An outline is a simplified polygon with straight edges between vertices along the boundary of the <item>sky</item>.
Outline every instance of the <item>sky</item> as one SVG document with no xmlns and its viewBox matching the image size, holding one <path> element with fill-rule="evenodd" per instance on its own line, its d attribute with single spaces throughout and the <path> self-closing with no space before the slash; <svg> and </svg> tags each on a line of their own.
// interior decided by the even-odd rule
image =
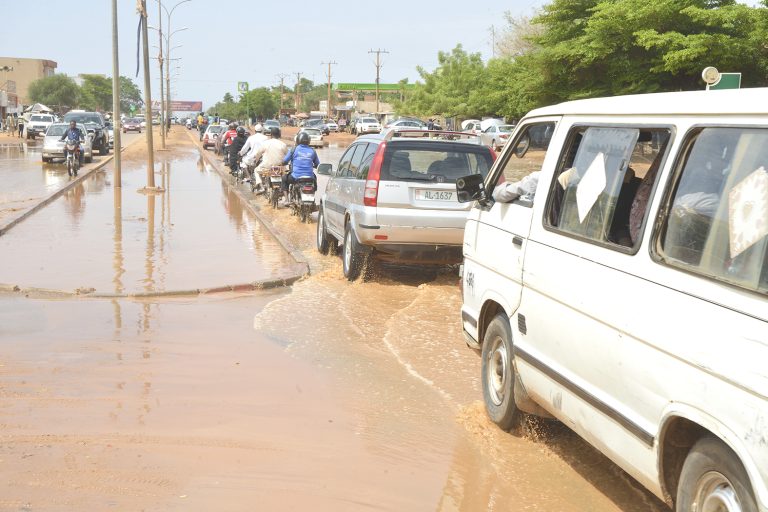
<svg viewBox="0 0 768 512">
<path fill-rule="evenodd" d="M 332 82 L 374 82 L 376 77 L 375 58 L 368 50 L 386 49 L 389 54 L 382 54 L 381 83 L 392 83 L 407 77 L 412 83 L 418 79 L 417 65 L 430 70 L 436 68 L 438 51 L 449 51 L 460 43 L 468 52 L 479 52 L 486 58 L 491 56 L 491 26 L 501 29 L 504 25 L 504 11 L 510 11 L 514 15 L 531 15 L 545 0 L 389 0 L 385 2 L 337 2 L 333 0 L 283 2 L 258 0 L 241 0 L 237 2 L 191 0 L 176 7 L 171 18 L 171 30 L 182 29 L 171 36 L 172 56 L 182 59 L 171 63 L 173 100 L 203 101 L 206 109 L 229 92 L 235 95 L 238 81 L 248 81 L 251 88 L 279 85 L 278 74 L 286 74 L 285 85 L 291 88 L 296 81 L 296 72 L 317 83 L 326 83 L 327 61 L 338 62 L 332 68 Z M 0 32 L 0 56 L 49 59 L 58 62 L 57 72 L 72 76 L 88 73 L 112 75 L 111 1 L 107 0 L 76 0 L 69 2 L 50 0 L 21 1 L 0 0 L 0 7 L 7 21 Z M 143 73 L 136 76 L 137 27 L 136 0 L 118 0 L 120 74 L 131 77 L 138 86 L 143 87 Z M 150 27 L 158 24 L 158 0 L 147 0 Z M 153 58 L 151 66 L 153 100 L 159 95 L 157 60 Z M 150 57 L 157 57 L 157 32 L 150 30 Z M 170 11 L 180 0 L 163 0 L 163 4 Z M 163 32 L 167 34 L 167 18 L 163 12 Z"/>
</svg>

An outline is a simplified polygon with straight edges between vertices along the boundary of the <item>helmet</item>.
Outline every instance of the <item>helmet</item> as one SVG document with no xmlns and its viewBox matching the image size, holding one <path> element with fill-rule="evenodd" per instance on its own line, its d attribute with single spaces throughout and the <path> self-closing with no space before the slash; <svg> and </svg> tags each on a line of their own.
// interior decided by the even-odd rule
<svg viewBox="0 0 768 512">
<path fill-rule="evenodd" d="M 305 132 L 301 132 L 298 137 L 297 143 L 300 145 L 309 145 L 310 139 L 309 135 Z"/>
<path fill-rule="evenodd" d="M 277 127 L 273 126 L 271 128 L 270 126 L 268 132 L 271 137 L 275 138 L 279 138 L 279 130 Z"/>
<path fill-rule="evenodd" d="M 263 133 L 264 131 L 262 124 L 258 123 L 254 126 L 255 133 Z"/>
<path fill-rule="evenodd" d="M 229 125 L 229 129 L 231 129 L 233 130 L 237 128 L 237 124 L 235 122 L 231 122 Z"/>
<path fill-rule="evenodd" d="M 238 136 L 244 136 L 246 133 L 245 127 L 239 126 L 236 130 Z"/>
</svg>

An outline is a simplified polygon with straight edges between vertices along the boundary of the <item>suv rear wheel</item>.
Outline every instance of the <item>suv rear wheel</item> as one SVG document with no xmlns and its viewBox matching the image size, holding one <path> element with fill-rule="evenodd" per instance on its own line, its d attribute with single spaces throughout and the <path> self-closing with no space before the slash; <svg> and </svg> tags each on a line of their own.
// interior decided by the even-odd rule
<svg viewBox="0 0 768 512">
<path fill-rule="evenodd" d="M 99 151 L 100 155 L 108 155 L 109 153 L 109 146 L 108 142 L 104 142 L 103 139 Z"/>
<path fill-rule="evenodd" d="M 350 281 L 356 280 L 359 276 L 362 270 L 364 254 L 359 250 L 359 244 L 350 223 L 347 223 L 345 230 L 345 235 L 343 249 L 343 272 L 345 277 Z"/>
</svg>

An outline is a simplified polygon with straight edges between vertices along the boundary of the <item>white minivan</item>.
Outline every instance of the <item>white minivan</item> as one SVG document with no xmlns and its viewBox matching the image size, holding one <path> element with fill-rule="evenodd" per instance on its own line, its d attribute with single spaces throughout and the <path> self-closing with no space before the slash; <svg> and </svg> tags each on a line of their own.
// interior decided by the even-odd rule
<svg viewBox="0 0 768 512">
<path fill-rule="evenodd" d="M 678 511 L 768 511 L 768 88 L 654 94 L 574 101 L 532 111 L 519 124 L 485 180 L 476 175 L 456 180 L 460 200 L 474 202 L 464 231 L 461 320 L 468 345 L 481 351 L 483 396 L 489 417 L 505 430 L 514 427 L 524 412 L 558 418 Z M 514 190 L 512 183 L 530 174 L 517 199 L 504 203 L 492 200 L 494 189 Z"/>
</svg>

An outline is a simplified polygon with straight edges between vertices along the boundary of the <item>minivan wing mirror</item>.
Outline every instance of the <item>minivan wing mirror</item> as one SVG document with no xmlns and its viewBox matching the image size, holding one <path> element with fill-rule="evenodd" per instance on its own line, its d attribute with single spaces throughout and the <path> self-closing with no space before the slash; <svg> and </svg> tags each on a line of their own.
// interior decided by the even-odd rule
<svg viewBox="0 0 768 512">
<path fill-rule="evenodd" d="M 324 175 L 328 176 L 332 175 L 333 168 L 332 164 L 327 163 L 323 163 L 318 166 L 317 171 L 318 175 Z"/>
<path fill-rule="evenodd" d="M 456 179 L 457 198 L 460 203 L 464 203 L 474 201 L 484 201 L 487 199 L 485 191 L 484 180 L 483 176 L 480 174 L 473 174 Z"/>
</svg>

